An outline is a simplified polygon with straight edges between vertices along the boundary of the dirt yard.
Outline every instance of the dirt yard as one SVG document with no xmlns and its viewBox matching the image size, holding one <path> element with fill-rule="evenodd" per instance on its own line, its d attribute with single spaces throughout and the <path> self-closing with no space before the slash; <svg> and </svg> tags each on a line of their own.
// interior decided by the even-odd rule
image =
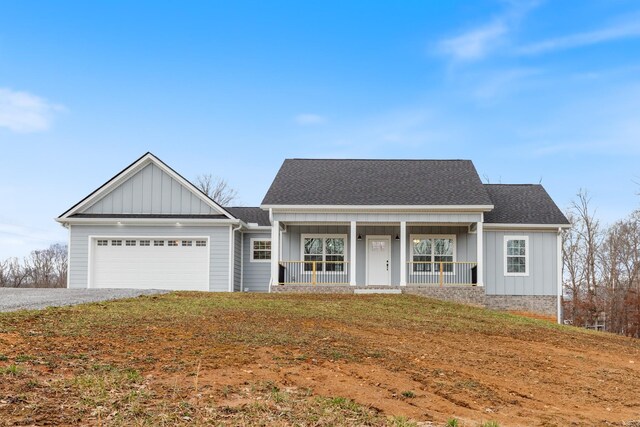
<svg viewBox="0 0 640 427">
<path fill-rule="evenodd" d="M 460 426 L 478 426 L 493 420 L 501 426 L 640 425 L 640 341 L 556 325 L 550 322 L 403 295 L 260 295 L 179 293 L 63 308 L 0 314 L 0 425 L 198 425 L 209 424 L 250 425 L 444 425 L 456 418 Z"/>
</svg>

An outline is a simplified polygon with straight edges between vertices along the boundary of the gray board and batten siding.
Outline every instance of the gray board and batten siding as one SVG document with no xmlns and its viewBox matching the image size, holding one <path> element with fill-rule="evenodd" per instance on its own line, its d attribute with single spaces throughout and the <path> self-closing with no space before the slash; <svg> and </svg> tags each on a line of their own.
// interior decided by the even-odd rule
<svg viewBox="0 0 640 427">
<path fill-rule="evenodd" d="M 188 189 L 153 163 L 150 163 L 82 212 L 84 214 L 156 214 L 195 215 L 220 214 L 203 200 L 195 195 L 192 190 Z"/>
<path fill-rule="evenodd" d="M 244 246 L 243 255 L 243 290 L 253 292 L 268 292 L 271 272 L 271 263 L 262 261 L 251 261 L 251 239 L 258 239 L 271 240 L 271 232 L 245 232 L 243 235 L 243 242 Z"/>
<path fill-rule="evenodd" d="M 548 295 L 557 295 L 558 260 L 557 239 L 557 231 L 485 230 L 484 237 L 484 259 L 485 291 L 487 295 L 529 295 L 533 296 Z M 528 276 L 506 276 L 504 270 L 505 256 L 504 243 L 505 236 L 528 236 Z"/>
</svg>

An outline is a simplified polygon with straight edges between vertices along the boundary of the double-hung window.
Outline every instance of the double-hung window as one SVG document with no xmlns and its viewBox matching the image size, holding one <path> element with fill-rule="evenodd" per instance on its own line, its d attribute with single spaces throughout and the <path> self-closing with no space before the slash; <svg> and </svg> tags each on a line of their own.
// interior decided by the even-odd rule
<svg viewBox="0 0 640 427">
<path fill-rule="evenodd" d="M 271 239 L 260 239 L 256 238 L 251 240 L 251 262 L 269 262 L 271 259 Z"/>
<path fill-rule="evenodd" d="M 505 276 L 527 276 L 529 269 L 529 262 L 528 255 L 529 251 L 528 236 L 505 236 L 504 239 L 505 267 L 504 272 Z"/>
<path fill-rule="evenodd" d="M 442 271 L 450 273 L 454 271 L 453 264 L 455 261 L 455 235 L 416 235 L 411 237 L 412 273 L 435 272 L 439 272 L 441 262 L 442 264 Z"/>
<path fill-rule="evenodd" d="M 304 271 L 309 272 L 313 270 L 313 265 L 312 261 L 315 261 L 316 271 L 339 272 L 345 271 L 344 267 L 346 248 L 346 235 L 302 235 L 302 253 L 304 264 Z"/>
</svg>

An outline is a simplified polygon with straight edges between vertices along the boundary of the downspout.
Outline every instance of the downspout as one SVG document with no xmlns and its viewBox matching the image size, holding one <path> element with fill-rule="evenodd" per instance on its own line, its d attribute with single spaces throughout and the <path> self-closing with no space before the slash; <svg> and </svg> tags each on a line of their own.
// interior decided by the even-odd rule
<svg viewBox="0 0 640 427">
<path fill-rule="evenodd" d="M 240 240 L 241 245 L 240 264 L 241 271 L 240 274 L 240 291 L 244 293 L 244 283 L 243 279 L 244 269 L 244 237 L 245 236 L 241 235 Z"/>
<path fill-rule="evenodd" d="M 270 277 L 268 289 L 268 293 L 271 293 L 273 281 L 273 267 L 271 263 L 270 268 Z M 272 208 L 269 208 L 269 221 L 271 225 L 272 230 L 273 228 L 273 213 Z M 271 255 L 273 258 L 273 238 L 272 241 L 272 250 Z M 271 236 L 273 236 L 273 231 L 271 231 Z M 273 263 L 273 261 L 270 262 Z"/>
<path fill-rule="evenodd" d="M 563 277 L 563 265 L 562 242 L 562 228 L 559 226 L 557 234 L 557 282 L 558 280 L 557 287 L 557 324 L 563 324 L 562 313 L 562 305 L 563 285 L 562 281 Z"/>
<path fill-rule="evenodd" d="M 68 229 L 67 256 L 67 272 L 66 285 L 67 289 L 70 288 L 70 281 L 71 273 L 70 275 L 71 265 L 71 236 L 72 238 L 71 231 L 71 224 L 66 223 L 62 225 Z"/>
<path fill-rule="evenodd" d="M 242 224 L 240 222 L 236 228 L 231 228 L 230 239 L 230 259 L 234 260 L 230 264 L 230 284 L 229 291 L 234 293 L 235 271 L 235 232 L 242 228 Z"/>
</svg>

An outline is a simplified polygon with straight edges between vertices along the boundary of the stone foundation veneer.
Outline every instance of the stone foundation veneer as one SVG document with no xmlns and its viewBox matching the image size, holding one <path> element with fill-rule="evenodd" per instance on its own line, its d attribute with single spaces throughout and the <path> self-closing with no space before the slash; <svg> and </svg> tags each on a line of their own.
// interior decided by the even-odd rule
<svg viewBox="0 0 640 427">
<path fill-rule="evenodd" d="M 528 296 L 506 295 L 485 295 L 485 304 L 486 308 L 497 310 L 523 311 L 541 314 L 555 318 L 557 315 L 557 296 Z"/>
<path fill-rule="evenodd" d="M 402 293 L 422 296 L 435 299 L 506 311 L 523 311 L 555 317 L 557 313 L 557 296 L 490 295 L 485 295 L 484 287 L 470 286 L 413 286 L 409 285 L 405 287 L 389 286 L 360 286 L 356 287 L 339 285 L 329 286 L 279 285 L 272 288 L 272 293 L 325 293 L 348 294 L 353 293 L 355 289 L 401 289 Z"/>
</svg>

